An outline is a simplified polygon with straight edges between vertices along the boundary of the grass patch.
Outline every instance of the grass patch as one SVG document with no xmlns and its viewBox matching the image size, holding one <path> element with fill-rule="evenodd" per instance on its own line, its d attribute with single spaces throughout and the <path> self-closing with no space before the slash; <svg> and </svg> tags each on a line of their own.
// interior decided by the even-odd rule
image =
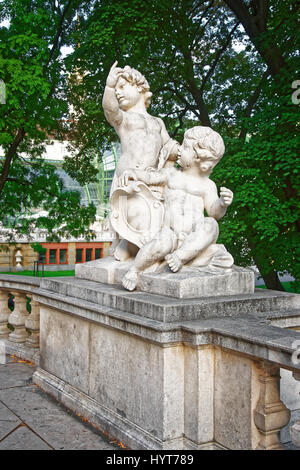
<svg viewBox="0 0 300 470">
<path fill-rule="evenodd" d="M 297 288 L 296 283 L 296 282 L 292 281 L 293 282 L 283 282 L 281 283 L 285 290 L 285 291 L 293 293 L 300 293 L 300 289 L 299 285 Z M 266 286 L 264 285 L 260 285 L 262 286 L 255 286 L 258 288 L 266 289 Z"/>
<path fill-rule="evenodd" d="M 75 276 L 75 270 L 67 270 L 63 271 L 44 271 L 44 275 L 42 276 L 42 274 L 40 271 L 38 277 L 55 277 L 70 276 Z M 25 271 L 13 272 L 0 272 L 0 274 L 13 275 L 19 275 L 37 277 L 33 275 L 35 273 L 31 270 L 23 270 Z"/>
</svg>

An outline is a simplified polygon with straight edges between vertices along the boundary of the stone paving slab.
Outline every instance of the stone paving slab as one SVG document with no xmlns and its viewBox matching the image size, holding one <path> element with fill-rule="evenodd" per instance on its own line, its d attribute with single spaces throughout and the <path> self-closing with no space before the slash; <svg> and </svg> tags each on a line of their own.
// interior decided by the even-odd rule
<svg viewBox="0 0 300 470">
<path fill-rule="evenodd" d="M 0 366 L 0 450 L 17 450 L 21 449 L 32 450 L 60 449 L 77 450 L 121 450 L 117 443 L 112 443 L 112 438 L 104 436 L 101 432 L 74 415 L 31 382 L 35 367 L 27 364 L 14 362 L 8 356 L 8 363 Z"/>
<path fill-rule="evenodd" d="M 25 426 L 21 426 L 0 442 L 0 450 L 51 450 L 52 448 L 44 442 L 35 434 Z"/>
<path fill-rule="evenodd" d="M 21 387 L 32 383 L 32 375 L 35 369 L 34 367 L 26 364 L 10 362 L 0 366 L 0 390 L 8 389 L 12 387 Z"/>
<path fill-rule="evenodd" d="M 17 426 L 21 424 L 21 420 L 13 413 L 2 403 L 0 401 L 0 440 L 2 439 L 15 429 Z"/>
</svg>

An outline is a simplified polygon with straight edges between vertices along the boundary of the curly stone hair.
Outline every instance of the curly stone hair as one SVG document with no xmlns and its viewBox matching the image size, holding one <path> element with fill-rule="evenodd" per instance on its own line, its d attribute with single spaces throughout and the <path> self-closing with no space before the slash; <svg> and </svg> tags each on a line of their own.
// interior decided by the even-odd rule
<svg viewBox="0 0 300 470">
<path fill-rule="evenodd" d="M 222 137 L 215 131 L 209 127 L 205 126 L 195 126 L 185 132 L 184 136 L 184 140 L 190 141 L 197 157 L 202 158 L 208 158 L 214 160 L 216 164 L 222 157 L 225 151 L 225 146 Z M 185 161 L 188 159 L 180 157 L 179 163 L 182 167 L 186 167 L 191 165 L 191 161 Z"/>
<path fill-rule="evenodd" d="M 147 80 L 146 79 L 140 72 L 133 68 L 128 65 L 124 67 L 123 71 L 120 75 L 120 77 L 122 77 L 129 82 L 129 83 L 134 84 L 138 87 L 139 91 L 143 93 L 144 95 L 145 104 L 146 108 L 150 106 L 152 94 L 150 91 L 150 87 Z"/>
</svg>

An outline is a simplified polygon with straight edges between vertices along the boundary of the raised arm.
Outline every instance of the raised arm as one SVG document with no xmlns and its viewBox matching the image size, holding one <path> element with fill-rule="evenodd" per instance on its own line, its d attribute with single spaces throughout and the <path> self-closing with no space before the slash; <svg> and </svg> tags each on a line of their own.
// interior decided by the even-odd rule
<svg viewBox="0 0 300 470">
<path fill-rule="evenodd" d="M 210 181 L 209 189 L 206 194 L 204 198 L 204 206 L 208 215 L 208 216 L 212 217 L 217 220 L 221 219 L 225 214 L 227 210 L 227 207 L 231 204 L 233 199 L 233 195 L 232 191 L 224 187 L 220 187 L 220 197 L 218 197 L 217 188 L 214 182 Z"/>
<path fill-rule="evenodd" d="M 117 66 L 117 60 L 112 66 L 109 73 L 106 81 L 106 85 L 103 97 L 102 104 L 104 111 L 105 116 L 108 122 L 114 127 L 118 127 L 122 123 L 123 117 L 123 113 L 119 107 L 119 103 L 116 97 L 115 91 L 115 87 L 117 83 L 118 79 L 120 75 L 123 71 L 123 69 Z"/>
</svg>

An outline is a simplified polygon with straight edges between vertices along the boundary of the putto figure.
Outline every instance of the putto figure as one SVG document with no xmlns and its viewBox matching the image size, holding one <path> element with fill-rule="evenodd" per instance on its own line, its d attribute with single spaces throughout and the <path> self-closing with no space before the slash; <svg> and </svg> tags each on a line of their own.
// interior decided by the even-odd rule
<svg viewBox="0 0 300 470">
<path fill-rule="evenodd" d="M 140 170 L 145 170 L 150 167 L 161 168 L 169 161 L 173 166 L 177 156 L 178 143 L 169 137 L 162 119 L 152 116 L 147 112 L 147 108 L 150 104 L 152 94 L 147 80 L 140 72 L 129 66 L 123 68 L 117 67 L 117 60 L 111 68 L 107 78 L 103 99 L 103 107 L 106 119 L 114 128 L 120 139 L 122 153 L 118 162 L 111 191 L 111 196 L 117 186 L 117 181 L 124 171 L 129 169 Z M 135 255 L 138 248 L 123 238 L 120 243 L 118 239 L 114 247 L 114 255 L 116 259 L 123 261 Z M 134 221 L 138 226 L 139 220 L 144 215 L 138 211 L 140 206 L 136 203 Z"/>
<path fill-rule="evenodd" d="M 220 198 L 215 184 L 209 177 L 213 169 L 222 157 L 225 149 L 223 141 L 220 135 L 208 127 L 197 126 L 187 131 L 184 136 L 184 141 L 178 152 L 179 160 L 182 170 L 171 168 L 149 171 L 143 171 L 139 169 L 126 170 L 118 180 L 118 186 L 127 186 L 131 180 L 144 182 L 148 185 L 159 185 L 164 187 L 164 201 L 165 213 L 162 228 L 153 239 L 141 247 L 135 258 L 133 265 L 123 279 L 123 284 L 126 289 L 131 290 L 135 289 L 138 278 L 138 273 L 144 271 L 156 262 L 165 259 L 173 272 L 179 271 L 183 265 L 196 266 L 207 266 L 229 268 L 233 265 L 233 258 L 226 250 L 224 246 L 216 244 L 219 232 L 217 220 L 224 216 L 228 206 L 232 203 L 233 193 L 225 187 L 220 187 Z M 209 217 L 204 217 L 204 209 L 205 209 Z"/>
</svg>

